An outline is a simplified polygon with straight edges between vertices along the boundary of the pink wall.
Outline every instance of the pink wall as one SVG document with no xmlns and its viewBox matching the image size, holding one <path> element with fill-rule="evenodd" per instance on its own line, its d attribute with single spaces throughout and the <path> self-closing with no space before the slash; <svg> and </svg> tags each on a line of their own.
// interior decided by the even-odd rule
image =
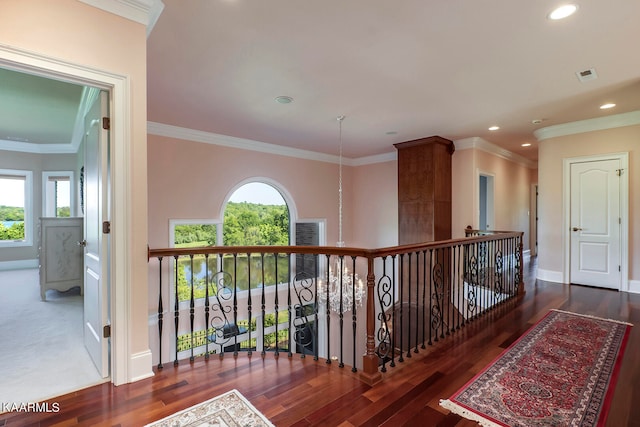
<svg viewBox="0 0 640 427">
<path fill-rule="evenodd" d="M 452 157 L 452 238 L 460 238 L 464 237 L 464 230 L 469 224 L 473 227 L 477 227 L 477 203 L 473 201 L 478 197 L 477 195 L 475 173 L 475 149 L 458 150 L 457 148 Z"/>
<path fill-rule="evenodd" d="M 149 135 L 148 165 L 149 173 L 149 243 L 152 248 L 168 247 L 169 219 L 220 219 L 224 205 L 229 194 L 239 183 L 251 178 L 266 178 L 279 184 L 292 197 L 299 219 L 312 219 L 325 218 L 327 222 L 327 245 L 334 245 L 338 238 L 338 165 L 334 164 L 201 143 Z M 344 208 L 344 239 L 350 243 L 352 236 L 350 227 L 353 208 L 349 194 L 353 194 L 352 169 L 345 166 L 343 174 Z"/>
<path fill-rule="evenodd" d="M 353 220 L 352 220 L 354 235 L 353 245 L 366 248 L 377 248 L 398 245 L 398 215 L 397 164 L 396 160 L 387 162 L 371 164 L 353 168 Z"/>
</svg>

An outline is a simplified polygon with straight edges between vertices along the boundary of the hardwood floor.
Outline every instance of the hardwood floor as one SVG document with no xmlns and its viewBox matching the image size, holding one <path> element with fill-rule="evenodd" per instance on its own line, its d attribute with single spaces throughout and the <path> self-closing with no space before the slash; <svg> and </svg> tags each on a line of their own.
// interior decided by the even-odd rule
<svg viewBox="0 0 640 427">
<path fill-rule="evenodd" d="M 238 390 L 277 426 L 412 426 L 469 427 L 478 425 L 440 408 L 438 400 L 448 397 L 493 359 L 553 307 L 581 313 L 631 322 L 636 325 L 631 332 L 607 422 L 608 427 L 640 426 L 640 295 L 576 286 L 562 285 L 535 281 L 534 265 L 529 265 L 525 272 L 526 295 L 519 300 L 507 304 L 419 354 L 413 354 L 411 359 L 384 374 L 384 381 L 372 387 L 361 382 L 350 370 L 307 359 L 267 356 L 263 359 L 255 354 L 251 359 L 242 354 L 237 358 L 199 360 L 191 364 L 187 360 L 177 367 L 169 365 L 149 379 L 117 387 L 104 384 L 59 397 L 48 402 L 60 405 L 58 413 L 9 413 L 0 415 L 0 426 L 72 426 L 76 425 L 125 426 L 141 426 L 234 388 Z"/>
</svg>

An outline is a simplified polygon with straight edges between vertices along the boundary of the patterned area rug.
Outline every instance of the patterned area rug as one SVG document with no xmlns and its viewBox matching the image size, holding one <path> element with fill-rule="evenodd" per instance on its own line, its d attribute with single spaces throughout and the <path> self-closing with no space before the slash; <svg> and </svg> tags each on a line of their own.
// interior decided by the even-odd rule
<svg viewBox="0 0 640 427">
<path fill-rule="evenodd" d="M 440 405 L 463 417 L 476 421 L 484 426 L 597 426 L 604 425 L 631 325 L 626 323 L 592 317 L 556 310 L 552 310 L 500 356 L 449 399 L 440 401 Z"/>
<path fill-rule="evenodd" d="M 221 395 L 155 422 L 147 425 L 146 427 L 262 427 L 274 427 L 274 425 L 251 404 L 241 393 L 236 390 L 232 390 Z"/>
</svg>

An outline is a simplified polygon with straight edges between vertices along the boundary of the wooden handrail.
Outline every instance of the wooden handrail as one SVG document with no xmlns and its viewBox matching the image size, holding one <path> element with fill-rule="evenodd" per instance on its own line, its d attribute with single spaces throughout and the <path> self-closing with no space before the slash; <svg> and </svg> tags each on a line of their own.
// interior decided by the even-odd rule
<svg viewBox="0 0 640 427">
<path fill-rule="evenodd" d="M 295 254 L 316 254 L 320 253 L 328 255 L 349 256 L 372 258 L 410 253 L 421 250 L 438 249 L 457 245 L 497 240 L 504 240 L 514 237 L 523 236 L 524 232 L 510 232 L 504 231 L 491 234 L 438 241 L 394 246 L 372 249 L 368 249 L 356 247 L 316 246 L 297 246 L 293 245 L 273 246 L 209 246 L 182 248 L 172 248 L 148 249 L 148 259 L 155 257 L 185 256 L 201 254 L 228 254 L 232 253 L 245 254 L 250 253 Z"/>
<path fill-rule="evenodd" d="M 353 257 L 355 262 L 355 258 L 363 258 L 367 260 L 366 291 L 367 295 L 366 314 L 366 350 L 363 356 L 363 369 L 360 374 L 362 380 L 372 385 L 381 380 L 382 376 L 378 364 L 379 358 L 376 352 L 376 278 L 374 270 L 375 260 L 400 255 L 411 254 L 477 244 L 484 242 L 494 242 L 512 239 L 518 244 L 514 248 L 519 256 L 519 273 L 518 294 L 524 294 L 522 257 L 523 253 L 523 232 L 501 231 L 484 231 L 467 228 L 464 232 L 471 233 L 482 233 L 481 235 L 447 240 L 386 247 L 371 249 L 352 247 L 320 246 L 209 246 L 200 247 L 148 249 L 148 258 L 178 257 L 198 255 L 256 254 L 254 253 L 287 255 L 300 254 Z"/>
</svg>

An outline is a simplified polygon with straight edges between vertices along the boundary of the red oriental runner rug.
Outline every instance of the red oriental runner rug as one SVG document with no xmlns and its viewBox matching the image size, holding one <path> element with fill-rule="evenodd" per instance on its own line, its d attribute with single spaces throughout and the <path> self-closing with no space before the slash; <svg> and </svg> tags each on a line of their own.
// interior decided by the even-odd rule
<svg viewBox="0 0 640 427">
<path fill-rule="evenodd" d="M 483 426 L 554 426 L 602 426 L 605 422 L 622 358 L 630 330 L 631 324 L 556 310 L 552 310 L 506 350 L 493 362 L 447 400 L 441 400 L 440 405 L 465 418 L 476 421 Z"/>
</svg>

